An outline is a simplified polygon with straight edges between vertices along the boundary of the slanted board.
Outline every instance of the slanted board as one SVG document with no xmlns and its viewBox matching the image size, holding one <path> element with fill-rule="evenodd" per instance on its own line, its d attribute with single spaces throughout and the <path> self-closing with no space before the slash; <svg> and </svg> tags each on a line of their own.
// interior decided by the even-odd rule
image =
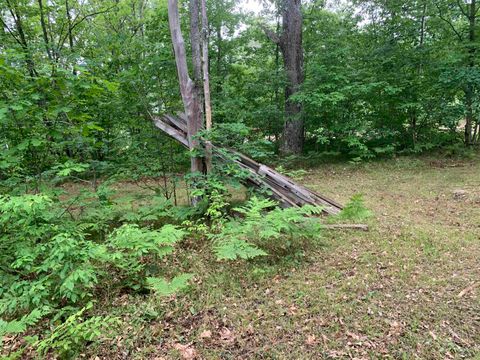
<svg viewBox="0 0 480 360">
<path fill-rule="evenodd" d="M 337 214 L 341 211 L 342 206 L 334 201 L 307 188 L 297 183 L 290 178 L 265 165 L 261 164 L 237 151 L 212 145 L 213 155 L 224 161 L 233 161 L 223 154 L 228 153 L 235 157 L 234 162 L 240 167 L 248 172 L 249 176 L 244 182 L 245 186 L 260 188 L 266 188 L 271 192 L 270 196 L 279 202 L 281 207 L 299 207 L 307 204 L 317 206 L 322 206 L 324 213 L 332 215 Z M 178 117 L 170 115 L 166 115 L 162 117 L 152 117 L 156 126 L 188 148 L 187 129 L 186 118 L 183 114 Z"/>
</svg>

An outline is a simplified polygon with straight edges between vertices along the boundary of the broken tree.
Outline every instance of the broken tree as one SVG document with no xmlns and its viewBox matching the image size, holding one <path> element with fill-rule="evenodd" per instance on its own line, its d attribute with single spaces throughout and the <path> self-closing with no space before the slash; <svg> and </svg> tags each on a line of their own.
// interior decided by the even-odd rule
<svg viewBox="0 0 480 360">
<path fill-rule="evenodd" d="M 168 14 L 169 24 L 174 52 L 181 94 L 187 120 L 187 131 L 188 146 L 190 150 L 198 149 L 199 144 L 195 136 L 202 127 L 203 118 L 202 113 L 202 108 L 199 89 L 198 85 L 189 77 L 188 71 L 187 60 L 184 41 L 181 31 L 179 16 L 178 4 L 178 0 L 168 0 Z M 199 157 L 191 157 L 191 172 L 203 172 L 203 160 Z"/>
<path fill-rule="evenodd" d="M 207 157 L 214 155 L 222 161 L 233 161 L 248 174 L 244 182 L 248 186 L 269 190 L 270 196 L 279 202 L 282 207 L 298 207 L 308 204 L 322 207 L 325 214 L 337 214 L 342 209 L 339 204 L 296 183 L 291 179 L 262 164 L 260 164 L 244 155 L 229 149 L 221 149 L 208 142 L 201 144 L 196 135 L 203 127 L 203 113 L 200 88 L 201 78 L 200 73 L 203 72 L 203 79 L 205 106 L 207 121 L 207 130 L 211 129 L 211 117 L 208 69 L 208 41 L 207 16 L 205 0 L 194 0 L 190 0 L 190 27 L 192 46 L 192 56 L 194 72 L 194 81 L 189 77 L 185 47 L 180 25 L 178 7 L 178 0 L 168 0 L 168 16 L 180 87 L 185 113 L 177 117 L 169 115 L 153 118 L 156 126 L 191 150 L 202 147 L 206 149 Z M 280 45 L 284 54 L 290 84 L 286 92 L 288 97 L 294 93 L 303 78 L 302 71 L 303 58 L 301 52 L 301 17 L 299 0 L 284 0 L 290 4 L 287 11 L 289 15 L 284 15 L 284 32 Z M 284 145 L 288 152 L 300 152 L 303 144 L 303 121 L 297 117 L 300 112 L 299 106 L 290 101 L 287 96 L 287 110 L 290 114 L 285 124 L 284 137 Z M 203 171 L 203 163 L 200 157 L 192 157 L 191 168 L 192 172 Z M 202 36 L 200 36 L 199 25 L 200 8 L 201 6 Z M 202 56 L 200 57 L 200 39 L 202 39 Z M 289 49 L 291 42 L 296 44 L 295 49 Z"/>
<path fill-rule="evenodd" d="M 334 201 L 307 188 L 297 183 L 288 177 L 277 172 L 275 170 L 233 150 L 218 147 L 212 144 L 212 154 L 221 161 L 234 161 L 241 169 L 245 170 L 248 175 L 244 182 L 246 186 L 269 191 L 269 196 L 279 202 L 280 206 L 285 207 L 300 207 L 304 205 L 322 206 L 324 214 L 335 215 L 341 211 L 342 206 Z M 153 116 L 154 125 L 178 141 L 185 147 L 189 147 L 188 134 L 187 117 L 183 114 L 179 114 L 179 116 L 165 115 L 163 117 Z"/>
</svg>

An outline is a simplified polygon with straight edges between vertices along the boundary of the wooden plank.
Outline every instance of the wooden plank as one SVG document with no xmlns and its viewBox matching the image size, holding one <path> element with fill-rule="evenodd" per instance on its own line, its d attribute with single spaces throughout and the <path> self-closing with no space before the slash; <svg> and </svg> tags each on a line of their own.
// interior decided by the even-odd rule
<svg viewBox="0 0 480 360">
<path fill-rule="evenodd" d="M 164 119 L 173 126 L 177 128 L 186 134 L 187 132 L 187 127 L 186 123 L 181 121 L 177 118 L 169 115 L 168 114 L 163 116 Z"/>
<path fill-rule="evenodd" d="M 333 230 L 341 229 L 354 230 L 368 231 L 369 230 L 368 225 L 364 224 L 323 224 L 322 226 L 324 229 Z"/>
<path fill-rule="evenodd" d="M 188 148 L 189 144 L 188 139 L 185 137 L 186 136 L 171 126 L 162 121 L 159 117 L 153 117 L 153 120 L 156 127 L 157 127 L 178 141 L 183 145 Z"/>
<path fill-rule="evenodd" d="M 295 182 L 286 176 L 265 165 L 259 163 L 243 154 L 231 149 L 223 148 L 212 145 L 212 149 L 215 156 L 225 162 L 232 161 L 227 155 L 231 153 L 234 162 L 241 168 L 248 172 L 248 178 L 244 180 L 244 185 L 254 187 L 259 189 L 264 188 L 268 189 L 271 193 L 271 197 L 279 202 L 281 207 L 297 207 L 309 204 L 323 207 L 323 212 L 331 215 L 338 214 L 342 209 L 341 205 Z M 163 118 L 153 117 L 156 126 L 177 140 L 183 145 L 188 148 L 189 144 L 186 133 L 186 128 L 185 116 L 183 113 L 184 119 L 168 115 Z"/>
<path fill-rule="evenodd" d="M 341 210 L 342 206 L 334 201 L 307 188 L 294 182 L 294 181 L 287 177 L 264 165 L 260 170 L 260 164 L 246 156 L 233 150 L 231 150 L 234 154 L 238 156 L 241 162 L 253 168 L 256 168 L 257 172 L 261 174 L 261 169 L 267 173 L 272 177 L 274 182 L 276 178 L 277 179 L 281 179 L 280 184 L 289 184 L 291 185 L 286 187 L 287 191 L 290 187 L 296 191 L 298 191 L 297 193 L 302 199 L 308 203 L 312 204 L 323 205 L 332 208 L 333 212 L 337 213 Z"/>
<path fill-rule="evenodd" d="M 238 157 L 238 161 L 245 166 L 250 169 L 260 176 L 263 175 L 262 182 L 266 187 L 275 192 L 277 199 L 279 198 L 289 206 L 301 206 L 307 204 L 325 207 L 324 208 L 323 212 L 333 215 L 338 213 L 341 211 L 341 207 L 332 204 L 312 194 L 309 190 L 294 182 L 290 179 L 268 167 L 264 165 L 260 164 L 244 155 L 233 150 L 228 149 L 229 152 Z"/>
<path fill-rule="evenodd" d="M 279 173 L 271 169 L 264 165 L 261 165 L 258 173 L 265 176 L 271 180 L 269 181 L 276 183 L 280 187 L 284 189 L 286 193 L 291 193 L 295 194 L 299 202 L 306 204 L 316 205 L 323 206 L 326 212 L 330 214 L 336 214 L 341 211 L 341 207 L 333 206 L 328 202 L 320 198 L 314 197 L 309 190 L 300 185 L 295 183 L 290 179 Z"/>
<path fill-rule="evenodd" d="M 187 118 L 186 114 L 181 112 L 178 112 L 177 115 L 178 120 L 186 125 L 188 121 Z"/>
</svg>

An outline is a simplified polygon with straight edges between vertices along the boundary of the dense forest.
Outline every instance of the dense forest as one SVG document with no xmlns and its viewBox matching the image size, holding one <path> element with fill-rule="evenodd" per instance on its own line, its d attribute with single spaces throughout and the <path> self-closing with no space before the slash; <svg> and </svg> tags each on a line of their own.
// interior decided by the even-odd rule
<svg viewBox="0 0 480 360">
<path fill-rule="evenodd" d="M 466 242 L 451 262 L 467 264 L 478 234 L 473 230 L 479 202 L 464 180 L 478 187 L 478 150 L 480 139 L 480 3 L 476 0 L 267 0 L 263 1 L 217 0 L 0 0 L 0 342 L 4 358 L 162 358 L 259 358 L 264 354 L 277 358 L 362 358 L 388 356 L 395 358 L 465 358 L 480 350 L 478 321 L 456 328 L 454 319 L 435 318 L 423 332 L 434 341 L 408 337 L 423 331 L 400 319 L 388 320 L 388 338 L 410 334 L 392 344 L 378 335 L 384 331 L 373 326 L 359 335 L 356 320 L 346 313 L 350 282 L 338 295 L 336 308 L 326 295 L 315 300 L 320 308 L 331 310 L 321 335 L 295 328 L 291 348 L 271 347 L 268 332 L 280 335 L 287 324 L 258 327 L 242 311 L 257 309 L 259 317 L 275 317 L 284 300 L 273 299 L 270 305 L 248 298 L 248 293 L 269 299 L 273 279 L 296 277 L 294 270 L 320 259 L 333 267 L 358 259 L 357 248 L 343 248 L 352 241 L 364 241 L 364 250 L 389 257 L 377 270 L 396 266 L 410 280 L 429 261 L 440 265 L 439 257 Z M 393 224 L 371 216 L 384 213 L 409 215 L 395 207 L 423 204 L 425 194 L 441 202 L 455 186 L 455 207 L 449 214 L 473 232 L 452 235 L 459 242 L 436 245 L 428 221 L 399 235 Z M 285 208 L 281 195 L 271 197 L 277 185 L 248 174 L 239 153 L 272 167 L 256 165 L 310 186 L 344 202 L 343 211 L 330 217 L 317 203 Z M 440 177 L 419 158 L 431 165 L 441 160 L 468 162 L 472 173 L 457 172 L 458 162 L 441 166 L 456 175 L 444 175 L 445 184 L 436 183 Z M 311 295 L 308 287 L 289 289 L 297 301 L 280 316 L 297 316 Z M 474 312 L 469 298 L 479 279 L 459 276 L 463 281 L 456 300 Z M 186 150 L 159 119 L 165 116 L 185 131 Z M 325 294 L 343 270 L 331 271 L 314 279 Z M 336 226 L 376 227 L 372 235 L 329 232 Z M 407 188 L 389 205 L 388 185 L 405 182 L 420 188 Z M 333 262 L 322 250 L 327 238 L 339 253 L 354 254 Z M 392 250 L 390 237 L 415 239 Z M 374 289 L 357 296 L 367 302 L 384 290 Z M 469 217 L 459 201 L 471 201 Z M 414 320 L 421 324 L 424 311 L 419 309 Z M 447 299 L 431 302 L 438 310 Z M 339 348 L 362 342 L 344 353 Z M 382 253 L 369 247 L 376 240 Z M 336 336 L 339 326 L 347 338 Z M 405 225 L 404 218 L 396 218 L 396 224 Z M 254 191 L 242 186 L 256 184 Z"/>
</svg>

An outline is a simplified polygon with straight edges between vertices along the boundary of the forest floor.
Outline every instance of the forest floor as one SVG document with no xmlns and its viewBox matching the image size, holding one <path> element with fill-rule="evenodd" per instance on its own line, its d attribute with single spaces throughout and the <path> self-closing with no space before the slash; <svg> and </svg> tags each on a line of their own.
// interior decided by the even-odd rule
<svg viewBox="0 0 480 360">
<path fill-rule="evenodd" d="M 394 358 L 399 359 L 480 359 L 480 161 L 423 158 L 402 158 L 394 160 L 357 165 L 347 164 L 332 164 L 309 170 L 302 183 L 341 202 L 346 202 L 353 194 L 362 193 L 368 208 L 375 214 L 368 222 L 369 231 L 326 231 L 321 242 L 285 258 L 233 263 L 215 262 L 207 245 L 183 244 L 189 249 L 175 261 L 196 275 L 195 282 L 187 292 L 160 302 L 149 297 L 141 299 L 127 294 L 117 297 L 113 304 L 113 314 L 122 317 L 128 324 L 115 342 L 94 350 L 98 358 L 151 359 L 338 359 Z"/>
</svg>

